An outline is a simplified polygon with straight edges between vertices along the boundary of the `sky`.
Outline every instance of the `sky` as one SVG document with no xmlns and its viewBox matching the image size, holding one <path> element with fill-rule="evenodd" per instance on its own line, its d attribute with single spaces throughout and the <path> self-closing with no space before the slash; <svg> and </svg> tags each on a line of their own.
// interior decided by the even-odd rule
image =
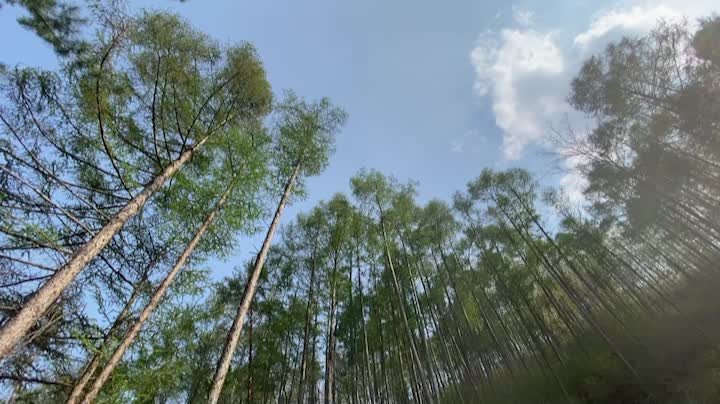
<svg viewBox="0 0 720 404">
<path fill-rule="evenodd" d="M 703 0 L 610 1 L 570 0 L 509 2 L 494 0 L 361 0 L 351 1 L 323 0 L 190 0 L 185 2 L 161 1 L 130 1 L 131 11 L 145 7 L 173 11 L 188 20 L 195 28 L 226 44 L 247 40 L 256 46 L 276 93 L 288 88 L 309 99 L 327 96 L 349 113 L 348 123 L 337 139 L 336 150 L 325 173 L 308 181 L 309 198 L 288 209 L 283 222 L 338 192 L 350 193 L 349 179 L 362 168 L 377 169 L 402 181 L 417 180 L 420 203 L 436 198 L 447 200 L 485 167 L 499 169 L 520 166 L 536 174 L 544 184 L 564 187 L 572 201 L 581 201 L 582 179 L 568 171 L 576 162 L 552 158 L 553 147 L 548 141 L 553 129 L 569 122 L 575 130 L 585 131 L 593 124 L 570 109 L 566 101 L 570 82 L 585 58 L 602 50 L 609 42 L 625 35 L 638 35 L 648 30 L 660 19 L 696 18 L 720 11 L 715 1 Z M 0 62 L 10 65 L 53 66 L 55 57 L 49 47 L 14 22 L 21 10 L 6 6 L 0 9 Z M 261 236 L 244 241 L 230 260 L 211 264 L 216 279 L 228 274 L 239 260 L 249 259 L 260 246 Z"/>
</svg>

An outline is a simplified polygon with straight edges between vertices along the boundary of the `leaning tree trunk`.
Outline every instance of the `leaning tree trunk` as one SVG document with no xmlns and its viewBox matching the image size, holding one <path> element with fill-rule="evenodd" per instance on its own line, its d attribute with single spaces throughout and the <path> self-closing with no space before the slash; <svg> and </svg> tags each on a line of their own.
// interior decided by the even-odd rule
<svg viewBox="0 0 720 404">
<path fill-rule="evenodd" d="M 258 280 L 268 253 L 271 242 L 283 211 L 288 200 L 300 171 L 301 166 L 297 163 L 291 176 L 286 185 L 273 219 L 267 233 L 261 249 L 256 260 L 252 273 L 246 285 L 242 300 L 229 333 L 214 375 L 211 390 L 208 397 L 208 403 L 214 404 L 218 401 L 224 382 L 230 367 L 230 363 L 238 342 L 244 321 L 251 302 L 254 296 Z"/>
<path fill-rule="evenodd" d="M 233 188 L 232 184 L 223 194 L 213 210 L 209 213 L 205 220 L 198 229 L 193 237 L 177 260 L 173 267 L 162 281 L 153 294 L 150 300 L 144 308 L 136 321 L 128 331 L 120 344 L 115 350 L 105 366 L 93 384 L 82 402 L 84 404 L 89 404 L 93 402 L 103 386 L 121 360 L 126 351 L 136 338 L 145 322 L 157 307 L 173 281 L 216 217 L 225 204 Z"/>
<path fill-rule="evenodd" d="M 30 329 L 44 314 L 49 307 L 55 302 L 84 267 L 93 260 L 120 230 L 128 220 L 135 216 L 153 194 L 162 187 L 164 183 L 186 163 L 200 146 L 205 143 L 208 138 L 207 135 L 196 144 L 185 151 L 137 195 L 133 198 L 100 230 L 91 239 L 75 252 L 65 264 L 55 272 L 51 278 L 41 287 L 23 307 L 0 331 L 0 359 L 4 358 L 27 333 Z"/>
<path fill-rule="evenodd" d="M 413 332 L 410 327 L 407 314 L 404 307 L 405 303 L 404 300 L 394 266 L 389 246 L 389 243 L 385 223 L 384 213 L 378 202 L 378 206 L 380 209 L 380 222 L 386 259 L 392 276 L 393 285 L 395 293 L 397 296 L 399 307 L 403 322 L 406 330 L 411 352 L 411 356 L 417 369 L 419 369 L 421 373 L 420 377 L 424 380 L 426 376 L 422 374 L 422 367 L 414 340 Z M 424 397 L 431 400 L 432 396 L 427 389 L 427 387 L 423 382 L 422 387 Z"/>
<path fill-rule="evenodd" d="M 85 387 L 95 373 L 100 364 L 102 357 L 102 352 L 116 336 L 120 327 L 125 321 L 129 314 L 135 301 L 138 296 L 145 279 L 138 281 L 134 286 L 133 292 L 120 313 L 113 323 L 101 344 L 79 377 L 66 401 L 66 404 L 76 404 L 81 398 L 82 393 Z"/>
<path fill-rule="evenodd" d="M 253 400 L 253 337 L 253 306 L 251 305 L 249 309 L 249 329 L 248 338 L 249 342 L 248 361 L 248 375 L 247 398 L 247 402 L 252 404 Z"/>
</svg>

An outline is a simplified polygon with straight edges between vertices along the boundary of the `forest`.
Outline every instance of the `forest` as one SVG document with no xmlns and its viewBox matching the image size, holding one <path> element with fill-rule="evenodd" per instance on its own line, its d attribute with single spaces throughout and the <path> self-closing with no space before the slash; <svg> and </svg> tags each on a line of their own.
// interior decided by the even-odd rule
<svg viewBox="0 0 720 404">
<path fill-rule="evenodd" d="M 246 42 L 228 44 L 210 37 L 169 12 L 129 12 L 117 2 L 94 2 L 87 11 L 56 0 L 0 0 L 0 13 L 12 5 L 29 11 L 19 23 L 47 42 L 58 60 L 58 69 L 0 65 L 0 395 L 10 403 L 397 403 L 715 403 L 720 401 L 720 267 L 720 16 L 710 16 L 695 22 L 659 21 L 648 34 L 621 38 L 585 60 L 573 80 L 567 102 L 595 123 L 587 135 L 570 125 L 556 129 L 552 139 L 561 156 L 581 162 L 574 169 L 587 181 L 581 205 L 528 170 L 481 168 L 456 194 L 419 202 L 421 184 L 368 168 L 347 179 L 351 193 L 339 193 L 292 218 L 282 214 L 287 206 L 309 197 L 307 181 L 325 172 L 349 113 L 328 98 L 311 99 L 272 87 L 255 46 Z M 234 274 L 217 282 L 212 268 L 255 235 L 263 239 L 253 259 L 234 263 Z"/>
</svg>

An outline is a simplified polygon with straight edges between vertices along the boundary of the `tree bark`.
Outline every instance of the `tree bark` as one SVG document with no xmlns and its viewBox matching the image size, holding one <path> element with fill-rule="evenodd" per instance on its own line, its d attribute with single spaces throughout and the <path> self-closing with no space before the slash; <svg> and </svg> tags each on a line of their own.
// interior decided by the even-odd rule
<svg viewBox="0 0 720 404">
<path fill-rule="evenodd" d="M 395 270 L 389 246 L 389 242 L 385 225 L 384 211 L 378 202 L 378 207 L 380 211 L 380 218 L 381 232 L 384 245 L 385 254 L 389 268 L 390 269 L 393 281 L 393 286 L 398 299 L 399 307 L 404 325 L 406 329 L 411 351 L 412 359 L 418 369 L 422 369 L 422 367 L 414 340 L 412 329 L 410 327 L 409 322 L 405 308 L 403 296 Z M 423 393 L 426 398 L 431 399 L 432 395 L 427 390 L 425 385 L 423 383 Z M 424 379 L 425 375 L 420 376 Z"/>
<path fill-rule="evenodd" d="M 363 394 L 371 404 L 375 403 L 379 396 L 378 391 L 378 385 L 376 375 L 371 364 L 367 330 L 365 319 L 365 304 L 363 294 L 363 287 L 361 279 L 361 271 L 359 250 L 358 248 L 357 257 L 357 268 L 358 266 L 357 280 L 361 315 L 360 320 L 363 336 L 363 348 L 365 363 L 365 372 L 367 381 L 367 385 L 363 390 Z M 373 372 L 372 377 L 371 376 L 371 371 Z"/>
<path fill-rule="evenodd" d="M 73 254 L 70 258 L 32 297 L 23 307 L 0 331 L 0 360 L 8 355 L 17 344 L 62 294 L 69 285 L 87 264 L 91 262 L 120 230 L 128 220 L 135 216 L 153 194 L 162 187 L 164 183 L 186 163 L 200 146 L 205 143 L 208 138 L 207 136 L 182 153 L 180 157 L 167 166 L 160 175 L 154 178 L 138 195 L 133 198 L 99 231 L 92 238 Z"/>
<path fill-rule="evenodd" d="M 337 256 L 334 262 L 331 283 L 331 292 L 330 317 L 328 327 L 328 343 L 326 357 L 326 366 L 324 392 L 324 400 L 325 404 L 334 403 L 333 397 L 334 389 L 334 376 L 335 356 L 336 342 L 335 344 L 336 318 L 337 294 L 337 284 L 336 279 L 338 262 L 337 264 Z"/>
<path fill-rule="evenodd" d="M 300 366 L 299 382 L 298 387 L 298 403 L 303 404 L 305 397 L 305 389 L 307 374 L 308 359 L 310 351 L 310 339 L 312 310 L 314 305 L 314 290 L 315 286 L 316 264 L 313 256 L 311 259 L 311 267 L 310 282 L 306 307 L 303 340 L 303 345 L 302 358 Z"/>
<path fill-rule="evenodd" d="M 317 348 L 317 332 L 318 316 L 319 310 L 316 310 L 314 315 L 313 328 L 312 326 L 313 333 L 312 344 L 310 352 L 311 353 L 310 362 L 313 370 L 315 369 L 316 358 Z M 316 373 L 312 370 L 309 374 L 310 387 L 309 392 L 309 403 L 313 404 L 317 403 L 317 384 Z"/>
<path fill-rule="evenodd" d="M 300 171 L 300 165 L 297 164 L 290 178 L 286 184 L 284 191 L 255 263 L 252 274 L 246 285 L 242 300 L 229 333 L 220 359 L 217 366 L 213 379 L 211 390 L 208 397 L 208 403 L 213 404 L 218 401 L 224 382 L 230 367 L 230 363 L 238 342 L 245 318 L 251 302 L 254 296 L 258 280 L 268 253 L 272 239 L 274 235 L 283 211 L 286 205 Z"/>
<path fill-rule="evenodd" d="M 139 293 L 142 284 L 145 280 L 141 280 L 136 284 L 130 297 L 120 313 L 113 323 L 105 337 L 96 352 L 79 377 L 66 401 L 66 404 L 76 404 L 80 399 L 83 391 L 85 387 L 95 373 L 100 364 L 102 357 L 102 350 L 106 348 L 109 343 L 115 336 L 122 324 L 128 316 Z"/>
<path fill-rule="evenodd" d="M 248 381 L 247 400 L 248 404 L 253 402 L 253 306 L 251 303 L 249 310 L 249 324 L 248 341 L 249 345 L 248 358 Z"/>
<path fill-rule="evenodd" d="M 215 207 L 208 215 L 182 253 L 179 257 L 175 264 L 154 292 L 150 300 L 144 308 L 136 321 L 127 333 L 120 344 L 116 349 L 95 381 L 82 402 L 84 404 L 89 404 L 93 402 L 103 386 L 122 359 L 123 355 L 130 346 L 139 333 L 146 320 L 147 320 L 158 305 L 173 281 L 193 251 L 201 240 L 203 236 L 227 201 L 233 186 L 231 185 L 221 197 Z"/>
</svg>

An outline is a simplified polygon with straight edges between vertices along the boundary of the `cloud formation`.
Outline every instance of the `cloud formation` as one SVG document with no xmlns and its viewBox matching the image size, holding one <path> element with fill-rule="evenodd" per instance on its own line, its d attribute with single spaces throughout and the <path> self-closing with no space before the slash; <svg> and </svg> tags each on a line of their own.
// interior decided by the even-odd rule
<svg viewBox="0 0 720 404">
<path fill-rule="evenodd" d="M 496 124 L 503 132 L 503 154 L 506 159 L 513 160 L 521 158 L 525 149 L 532 144 L 547 145 L 551 125 L 560 123 L 569 117 L 571 127 L 583 127 L 588 124 L 581 115 L 574 113 L 566 101 L 570 82 L 589 53 L 601 51 L 608 43 L 626 34 L 636 34 L 647 32 L 661 19 L 674 20 L 686 17 L 691 19 L 708 14 L 719 7 L 706 0 L 666 0 L 660 3 L 636 3 L 627 7 L 607 9 L 596 15 L 584 31 L 568 35 L 552 29 L 539 29 L 532 25 L 533 13 L 513 6 L 513 17 L 517 26 L 482 34 L 470 54 L 470 60 L 475 71 L 474 91 L 478 96 L 486 98 L 490 101 Z M 571 199 L 578 200 L 581 196 L 580 190 L 584 184 L 578 175 L 568 175 L 561 179 L 561 185 L 567 189 Z M 579 161 L 566 162 L 567 169 L 576 166 Z"/>
<path fill-rule="evenodd" d="M 589 28 L 585 31 L 575 36 L 573 44 L 582 48 L 588 48 L 594 43 L 602 40 L 606 37 L 615 32 L 624 34 L 648 31 L 661 20 L 678 20 L 684 15 L 679 11 L 663 4 L 654 7 L 638 6 L 627 9 L 617 9 L 609 10 L 601 14 L 593 20 Z"/>
<path fill-rule="evenodd" d="M 556 79 L 563 76 L 566 69 L 564 57 L 556 44 L 552 33 L 543 33 L 532 30 L 503 29 L 498 36 L 487 34 L 479 40 L 470 57 L 476 73 L 475 90 L 478 95 L 490 97 L 497 126 L 504 131 L 503 149 L 506 159 L 518 159 L 526 145 L 534 141 L 542 134 L 543 118 L 549 114 L 561 113 L 565 108 L 563 99 L 564 95 L 556 87 L 560 82 Z"/>
</svg>

